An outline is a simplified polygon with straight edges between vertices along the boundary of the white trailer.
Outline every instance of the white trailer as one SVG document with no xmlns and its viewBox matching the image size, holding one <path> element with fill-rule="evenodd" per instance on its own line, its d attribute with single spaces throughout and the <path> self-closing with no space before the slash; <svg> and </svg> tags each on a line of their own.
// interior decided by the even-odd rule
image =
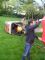
<svg viewBox="0 0 45 60">
<path fill-rule="evenodd" d="M 22 22 L 20 21 L 6 21 L 5 24 L 5 31 L 10 34 L 14 34 L 17 33 L 17 27 L 20 26 L 22 27 Z M 22 31 L 23 30 L 19 31 L 22 32 Z"/>
</svg>

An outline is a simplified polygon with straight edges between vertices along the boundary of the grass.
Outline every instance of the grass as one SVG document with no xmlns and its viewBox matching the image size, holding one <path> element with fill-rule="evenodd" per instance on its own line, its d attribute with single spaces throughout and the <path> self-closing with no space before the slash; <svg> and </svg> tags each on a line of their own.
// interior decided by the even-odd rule
<svg viewBox="0 0 45 60">
<path fill-rule="evenodd" d="M 9 34 L 4 31 L 4 25 L 6 20 L 22 20 L 20 18 L 16 18 L 15 16 L 15 18 L 9 17 L 0 17 L 0 60 L 21 60 L 23 51 L 24 50 L 25 40 L 25 36 L 23 34 L 22 36 L 12 35 Z M 42 47 L 43 46 L 42 42 L 41 42 L 36 39 L 35 40 L 33 47 L 32 45 L 31 52 L 31 60 L 45 60 L 45 49 L 41 48 L 37 48 L 37 46 L 41 46 Z M 38 36 L 41 36 L 41 33 L 37 33 Z"/>
</svg>

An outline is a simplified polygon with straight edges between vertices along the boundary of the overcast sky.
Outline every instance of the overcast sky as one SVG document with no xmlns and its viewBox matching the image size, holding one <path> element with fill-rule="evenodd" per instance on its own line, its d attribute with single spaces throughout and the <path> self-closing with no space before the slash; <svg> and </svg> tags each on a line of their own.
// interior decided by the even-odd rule
<svg viewBox="0 0 45 60">
<path fill-rule="evenodd" d="M 40 6 L 42 6 L 42 4 L 41 0 L 34 0 L 38 3 L 39 3 Z"/>
</svg>

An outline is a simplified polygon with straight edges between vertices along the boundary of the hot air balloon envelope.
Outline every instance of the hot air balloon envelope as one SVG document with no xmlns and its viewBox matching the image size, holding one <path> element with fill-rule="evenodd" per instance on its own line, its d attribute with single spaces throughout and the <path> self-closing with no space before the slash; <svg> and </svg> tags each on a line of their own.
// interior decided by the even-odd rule
<svg viewBox="0 0 45 60">
<path fill-rule="evenodd" d="M 41 21 L 42 25 L 43 32 L 42 35 L 42 40 L 45 45 L 45 15 L 42 19 L 42 23 Z"/>
</svg>

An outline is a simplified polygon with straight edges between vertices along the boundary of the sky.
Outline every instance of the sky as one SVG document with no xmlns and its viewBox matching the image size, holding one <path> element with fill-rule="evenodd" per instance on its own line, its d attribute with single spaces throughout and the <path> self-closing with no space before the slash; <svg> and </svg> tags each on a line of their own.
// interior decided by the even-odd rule
<svg viewBox="0 0 45 60">
<path fill-rule="evenodd" d="M 41 0 L 34 0 L 38 3 L 39 3 L 40 6 L 42 6 L 42 4 Z"/>
</svg>

